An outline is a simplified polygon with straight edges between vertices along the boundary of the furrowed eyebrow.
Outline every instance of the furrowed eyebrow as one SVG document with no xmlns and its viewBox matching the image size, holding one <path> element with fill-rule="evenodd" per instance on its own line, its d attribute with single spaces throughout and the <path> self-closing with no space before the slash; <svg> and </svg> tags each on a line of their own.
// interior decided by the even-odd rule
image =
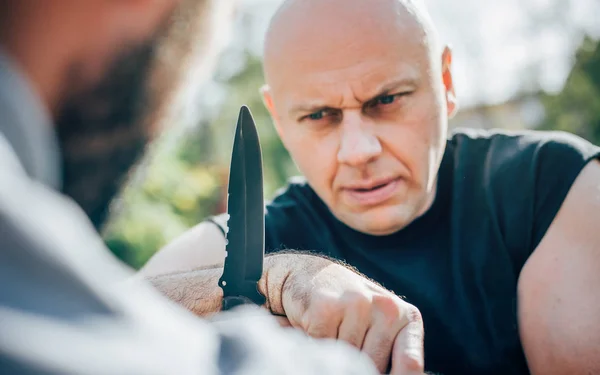
<svg viewBox="0 0 600 375">
<path fill-rule="evenodd" d="M 381 96 L 388 95 L 401 88 L 406 87 L 416 87 L 419 80 L 415 77 L 407 77 L 392 81 L 383 85 L 377 90 L 375 90 L 375 94 L 368 99 L 364 100 L 365 103 Z"/>
<path fill-rule="evenodd" d="M 314 102 L 314 103 L 301 104 L 292 108 L 289 112 L 291 116 L 297 116 L 297 115 L 306 113 L 306 114 L 310 113 L 314 113 L 322 110 L 333 109 L 332 107 L 325 105 L 321 103 Z"/>
<path fill-rule="evenodd" d="M 381 96 L 387 95 L 402 87 L 416 87 L 418 81 L 417 77 L 412 76 L 410 77 L 405 77 L 388 82 L 384 84 L 375 91 L 376 94 L 372 95 L 369 99 L 361 100 L 364 104 Z M 314 101 L 312 102 L 302 103 L 295 106 L 290 109 L 289 114 L 294 117 L 300 114 L 305 114 L 318 112 L 324 110 L 337 109 L 329 105 L 327 105 L 320 101 Z"/>
</svg>

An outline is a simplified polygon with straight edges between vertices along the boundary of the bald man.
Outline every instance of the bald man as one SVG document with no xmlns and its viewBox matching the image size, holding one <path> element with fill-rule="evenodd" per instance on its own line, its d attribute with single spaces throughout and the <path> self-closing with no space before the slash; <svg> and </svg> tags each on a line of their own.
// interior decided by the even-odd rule
<svg viewBox="0 0 600 375">
<path fill-rule="evenodd" d="M 446 374 L 600 374 L 600 295 L 594 286 L 600 285 L 600 161 L 600 148 L 576 136 L 558 132 L 515 132 L 462 130 L 447 134 L 448 120 L 457 109 L 451 70 L 452 52 L 440 43 L 436 30 L 420 1 L 376 0 L 286 0 L 271 22 L 266 38 L 264 56 L 265 77 L 264 98 L 280 137 L 305 178 L 292 181 L 266 208 L 266 228 L 268 262 L 276 263 L 284 248 L 308 251 L 313 255 L 296 254 L 295 270 L 307 269 L 320 255 L 338 259 L 356 268 L 365 281 L 349 278 L 345 285 L 366 283 L 370 278 L 421 311 L 425 334 L 425 369 Z M 213 262 L 222 263 L 226 222 L 221 215 L 204 222 L 156 255 L 142 272 L 147 275 L 186 270 Z M 371 317 L 382 312 L 376 306 L 360 320 L 336 303 L 315 308 L 309 318 L 320 323 L 318 334 L 349 341 L 382 363 L 373 351 Z M 309 283 L 298 296 L 304 301 L 323 300 L 322 289 Z M 185 295 L 190 280 L 160 288 L 169 296 Z M 352 295 L 375 306 L 379 300 L 358 286 Z M 284 310 L 293 325 L 313 334 L 295 315 L 296 310 Z M 208 305 L 202 297 L 186 306 L 197 311 Z M 352 336 L 347 335 L 347 321 L 354 321 L 359 327 Z M 412 310 L 392 299 L 404 314 Z"/>
<path fill-rule="evenodd" d="M 189 63 L 190 51 L 200 48 L 201 70 L 215 57 L 213 25 L 228 22 L 226 7 L 233 3 L 221 0 L 113 0 L 4 0 L 0 2 L 0 373 L 13 375 L 56 374 L 238 375 L 289 374 L 377 374 L 367 355 L 341 341 L 316 342 L 296 331 L 282 329 L 270 315 L 256 308 L 220 314 L 206 321 L 171 303 L 150 286 L 132 279 L 132 272 L 112 256 L 98 235 L 112 198 L 122 180 L 158 130 L 162 116 Z"/>
</svg>

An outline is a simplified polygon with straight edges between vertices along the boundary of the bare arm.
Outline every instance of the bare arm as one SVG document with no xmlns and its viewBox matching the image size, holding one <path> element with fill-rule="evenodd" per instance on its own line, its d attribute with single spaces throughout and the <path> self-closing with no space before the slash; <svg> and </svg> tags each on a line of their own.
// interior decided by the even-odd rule
<svg viewBox="0 0 600 375">
<path fill-rule="evenodd" d="M 592 374 L 600 373 L 600 263 L 600 177 L 600 161 L 589 164 L 578 177 L 549 230 L 522 270 L 518 285 L 519 307 L 519 322 L 523 346 L 531 372 L 535 375 Z"/>
<path fill-rule="evenodd" d="M 209 266 L 201 269 L 149 276 L 145 277 L 155 288 L 168 298 L 199 316 L 205 317 L 220 311 L 222 306 L 223 291 L 218 285 L 218 280 L 222 274 L 223 270 L 222 266 Z M 298 264 L 303 255 L 286 254 L 268 256 L 265 260 L 264 273 L 258 285 L 258 290 L 267 297 L 266 307 L 273 313 L 279 315 L 285 315 L 282 305 L 281 291 L 288 275 L 294 264 Z"/>
<path fill-rule="evenodd" d="M 222 266 L 208 266 L 201 269 L 149 276 L 145 277 L 161 294 L 199 316 L 205 317 L 220 311 L 222 306 L 223 291 L 218 285 L 218 281 L 223 271 Z M 288 279 L 291 272 L 298 269 L 301 273 L 308 272 L 318 272 L 334 263 L 327 259 L 319 256 L 300 253 L 278 253 L 265 256 L 263 277 L 259 280 L 258 288 L 261 293 L 266 296 L 266 308 L 276 315 L 282 316 L 286 314 L 283 304 L 282 292 L 284 288 L 296 289 Z M 299 300 L 309 299 L 307 295 L 296 294 L 295 298 Z"/>
<path fill-rule="evenodd" d="M 192 228 L 157 252 L 140 270 L 138 274 L 144 277 L 148 277 L 166 274 L 197 270 L 198 269 L 222 267 L 225 255 L 225 239 L 222 233 L 215 224 L 208 222 L 203 222 Z"/>
<path fill-rule="evenodd" d="M 204 222 L 192 228 L 166 246 L 154 255 L 138 273 L 136 277 L 146 279 L 165 296 L 199 316 L 207 316 L 220 311 L 222 304 L 223 291 L 218 285 L 218 280 L 222 274 L 225 254 L 225 239 L 222 233 L 214 223 Z M 276 301 L 279 306 L 275 308 L 274 314 L 284 315 L 280 300 L 281 289 L 287 273 L 271 269 L 275 258 L 280 264 L 278 269 L 293 269 L 295 257 L 303 255 L 281 255 L 267 255 L 264 267 L 264 275 L 259 284 L 259 290 L 267 296 L 267 307 L 271 308 L 269 301 Z M 271 286 L 267 286 L 267 280 Z"/>
</svg>

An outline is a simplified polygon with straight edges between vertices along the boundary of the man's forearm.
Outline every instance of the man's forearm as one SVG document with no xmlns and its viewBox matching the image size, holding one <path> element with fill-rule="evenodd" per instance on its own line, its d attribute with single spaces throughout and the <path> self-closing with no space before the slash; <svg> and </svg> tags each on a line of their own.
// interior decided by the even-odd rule
<svg viewBox="0 0 600 375">
<path fill-rule="evenodd" d="M 220 311 L 222 307 L 223 291 L 218 285 L 218 281 L 223 272 L 223 264 L 219 264 L 192 271 L 186 271 L 154 276 L 142 276 L 166 297 L 197 315 L 205 317 Z M 268 254 L 265 258 L 264 273 L 257 286 L 260 292 L 267 296 L 266 307 L 269 311 L 275 309 L 275 314 L 284 315 L 281 298 L 281 289 L 289 271 L 293 266 L 298 255 L 286 254 Z M 273 267 L 278 261 L 282 267 Z"/>
<path fill-rule="evenodd" d="M 193 271 L 186 271 L 154 276 L 145 276 L 138 274 L 138 277 L 143 277 L 149 282 L 160 292 L 171 300 L 199 316 L 205 317 L 220 311 L 222 306 L 223 292 L 218 285 L 218 281 L 223 272 L 223 264 L 218 264 Z M 258 290 L 267 297 L 266 308 L 277 315 L 284 315 L 281 297 L 281 290 L 290 270 L 303 264 L 299 259 L 308 255 L 297 252 L 288 252 L 280 254 L 266 254 L 263 277 L 258 284 Z M 277 263 L 280 267 L 274 267 Z"/>
<path fill-rule="evenodd" d="M 198 270 L 181 272 L 162 275 L 145 277 L 152 285 L 168 298 L 199 316 L 208 316 L 221 310 L 222 305 L 223 291 L 218 285 L 218 281 L 223 271 L 222 264 L 202 268 Z M 296 251 L 286 251 L 281 253 L 269 254 L 265 257 L 264 270 L 263 276 L 257 286 L 259 291 L 266 296 L 266 308 L 276 315 L 285 315 L 282 298 L 282 289 L 286 287 L 286 281 L 291 270 L 301 268 L 322 268 L 332 264 L 332 260 L 320 255 Z M 297 298 L 308 298 L 305 296 L 297 296 Z"/>
<path fill-rule="evenodd" d="M 216 267 L 192 271 L 148 277 L 146 278 L 154 287 L 168 298 L 199 316 L 205 317 L 215 313 L 221 310 L 222 304 L 223 291 L 218 285 L 218 281 L 223 271 L 223 267 Z"/>
</svg>

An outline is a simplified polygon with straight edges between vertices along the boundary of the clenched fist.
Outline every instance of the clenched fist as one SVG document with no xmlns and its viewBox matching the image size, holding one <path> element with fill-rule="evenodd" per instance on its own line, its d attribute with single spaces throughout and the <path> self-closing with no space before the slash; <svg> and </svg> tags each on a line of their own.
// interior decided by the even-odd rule
<svg viewBox="0 0 600 375">
<path fill-rule="evenodd" d="M 302 254 L 280 254 L 270 256 L 265 259 L 265 274 L 259 285 L 259 289 L 267 296 L 267 306 L 273 314 L 287 317 L 290 325 L 303 331 L 314 338 L 336 338 L 350 343 L 368 354 L 382 373 L 387 371 L 391 362 L 391 374 L 422 374 L 424 370 L 423 345 L 423 327 L 421 317 L 417 308 L 407 303 L 394 294 L 343 265 L 321 257 Z"/>
</svg>

